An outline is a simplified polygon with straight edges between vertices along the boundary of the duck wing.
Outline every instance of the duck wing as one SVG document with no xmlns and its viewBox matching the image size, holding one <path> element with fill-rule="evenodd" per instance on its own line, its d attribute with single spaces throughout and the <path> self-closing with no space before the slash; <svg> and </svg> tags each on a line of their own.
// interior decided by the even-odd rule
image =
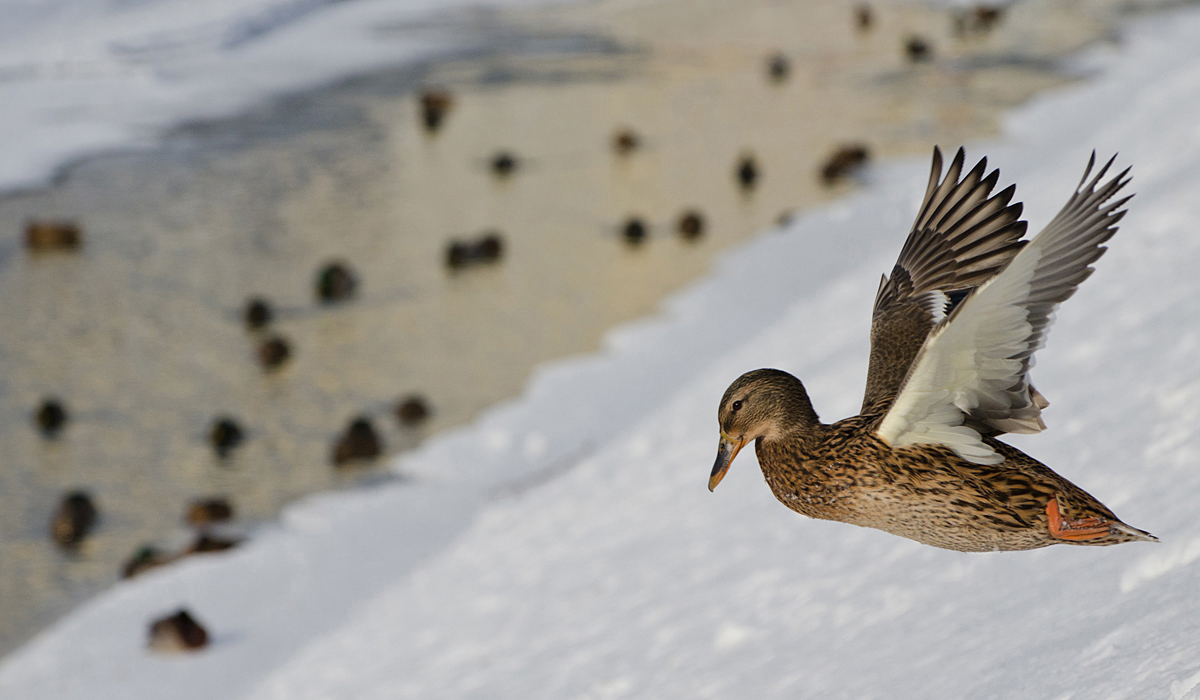
<svg viewBox="0 0 1200 700">
<path fill-rule="evenodd" d="M 928 187 L 915 222 L 890 276 L 883 276 L 873 309 L 870 362 L 862 413 L 882 414 L 893 402 L 909 369 L 931 330 L 973 290 L 1003 267 L 1021 248 L 1027 223 L 1021 219 L 1022 203 L 1009 204 L 1016 190 L 1013 185 L 992 196 L 1000 171 L 994 170 L 985 177 L 987 158 L 982 159 L 963 177 L 965 151 L 960 148 L 943 179 L 941 151 L 935 147 Z"/>
<path fill-rule="evenodd" d="M 1110 239 L 1126 211 L 1121 208 L 1130 197 L 1107 203 L 1128 181 L 1129 168 L 1097 187 L 1114 160 L 1110 161 L 1089 181 L 1095 159 L 1094 152 L 1078 188 L 1055 218 L 998 273 L 975 289 L 929 334 L 903 382 L 900 393 L 875 431 L 894 447 L 916 444 L 945 445 L 966 460 L 981 464 L 997 464 L 1004 459 L 981 439 L 981 432 L 1038 432 L 1043 429 L 1040 397 L 1030 388 L 1028 375 L 1034 352 L 1043 346 L 1055 307 L 1074 293 L 1080 283 L 1094 271 L 1089 266 L 1107 250 L 1101 244 Z"/>
</svg>

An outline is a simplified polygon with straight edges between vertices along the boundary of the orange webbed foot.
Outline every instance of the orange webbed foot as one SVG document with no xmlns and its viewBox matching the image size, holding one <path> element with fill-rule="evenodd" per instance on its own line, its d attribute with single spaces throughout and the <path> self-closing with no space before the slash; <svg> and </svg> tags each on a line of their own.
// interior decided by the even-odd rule
<svg viewBox="0 0 1200 700">
<path fill-rule="evenodd" d="M 1111 530 L 1109 521 L 1100 517 L 1093 517 L 1071 520 L 1065 519 L 1061 516 L 1056 497 L 1052 497 L 1046 507 L 1046 512 L 1049 519 L 1049 531 L 1052 536 L 1061 539 L 1072 541 L 1081 541 L 1095 539 L 1109 534 Z"/>
</svg>

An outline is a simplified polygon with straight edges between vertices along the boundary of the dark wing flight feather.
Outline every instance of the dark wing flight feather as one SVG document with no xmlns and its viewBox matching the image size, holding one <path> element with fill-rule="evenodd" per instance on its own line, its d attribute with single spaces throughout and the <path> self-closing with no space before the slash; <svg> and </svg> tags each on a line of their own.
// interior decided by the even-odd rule
<svg viewBox="0 0 1200 700">
<path fill-rule="evenodd" d="M 915 222 L 890 276 L 882 279 L 873 310 L 870 362 L 862 413 L 881 413 L 889 408 L 927 335 L 969 292 L 994 275 L 1022 248 L 1027 223 L 1021 219 L 1022 203 L 1010 203 L 1016 191 L 1014 185 L 992 195 L 1000 174 L 997 169 L 985 176 L 988 160 L 982 159 L 964 176 L 965 151 L 960 147 L 943 179 L 941 151 L 935 146 L 929 184 Z M 1032 387 L 1031 395 L 1044 402 Z"/>
</svg>

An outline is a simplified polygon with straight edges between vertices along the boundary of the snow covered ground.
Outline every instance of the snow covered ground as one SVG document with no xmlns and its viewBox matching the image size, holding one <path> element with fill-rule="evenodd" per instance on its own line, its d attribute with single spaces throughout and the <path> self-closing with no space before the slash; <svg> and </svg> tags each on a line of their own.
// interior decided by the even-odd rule
<svg viewBox="0 0 1200 700">
<path fill-rule="evenodd" d="M 473 46 L 479 38 L 469 32 L 437 31 L 437 24 L 424 24 L 420 32 L 404 28 L 460 9 L 536 3 L 543 0 L 0 0 L 0 132 L 11 137 L 0 140 L 0 191 L 41 182 L 69 160 L 108 149 L 153 144 L 165 129 L 187 120 L 221 117 L 236 113 L 271 96 L 324 83 L 371 68 L 426 59 Z"/>
<path fill-rule="evenodd" d="M 1002 186 L 1014 180 L 1034 231 L 1048 220 L 1071 192 L 1093 147 L 1134 167 L 1136 199 L 1096 273 L 1063 308 L 1034 376 L 1049 400 L 1048 432 L 1015 442 L 1104 501 L 1127 521 L 1161 536 L 1163 543 L 973 555 L 941 551 L 874 531 L 801 518 L 773 501 L 747 450 L 714 495 L 705 488 L 716 445 L 715 405 L 726 384 L 747 369 L 773 365 L 801 376 L 827 422 L 856 411 L 865 374 L 869 312 L 879 274 L 891 267 L 928 176 L 924 158 L 879 168 L 871 187 L 731 254 L 710 278 L 668 302 L 661 316 L 611 333 L 604 353 L 545 367 L 522 398 L 492 411 L 473 426 L 441 437 L 395 466 L 403 480 L 366 491 L 318 496 L 287 509 L 279 525 L 233 553 L 196 559 L 125 582 L 81 608 L 0 663 L 0 697 L 7 698 L 791 698 L 1200 698 L 1200 463 L 1200 197 L 1200 11 L 1191 9 L 1139 22 L 1121 46 L 1080 59 L 1101 72 L 1094 82 L 1042 98 L 1012 117 L 1003 141 L 969 148 L 1002 169 Z M 161 656 L 144 649 L 147 621 L 183 605 L 210 628 L 216 643 L 196 656 Z"/>
</svg>

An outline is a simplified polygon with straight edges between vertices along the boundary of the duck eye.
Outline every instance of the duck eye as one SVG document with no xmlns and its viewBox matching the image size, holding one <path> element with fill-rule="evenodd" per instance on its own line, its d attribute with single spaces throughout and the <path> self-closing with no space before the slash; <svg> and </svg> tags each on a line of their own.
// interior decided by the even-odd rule
<svg viewBox="0 0 1200 700">
<path fill-rule="evenodd" d="M 737 412 L 742 406 L 742 400 L 737 400 L 732 403 L 731 408 L 732 412 Z"/>
</svg>

